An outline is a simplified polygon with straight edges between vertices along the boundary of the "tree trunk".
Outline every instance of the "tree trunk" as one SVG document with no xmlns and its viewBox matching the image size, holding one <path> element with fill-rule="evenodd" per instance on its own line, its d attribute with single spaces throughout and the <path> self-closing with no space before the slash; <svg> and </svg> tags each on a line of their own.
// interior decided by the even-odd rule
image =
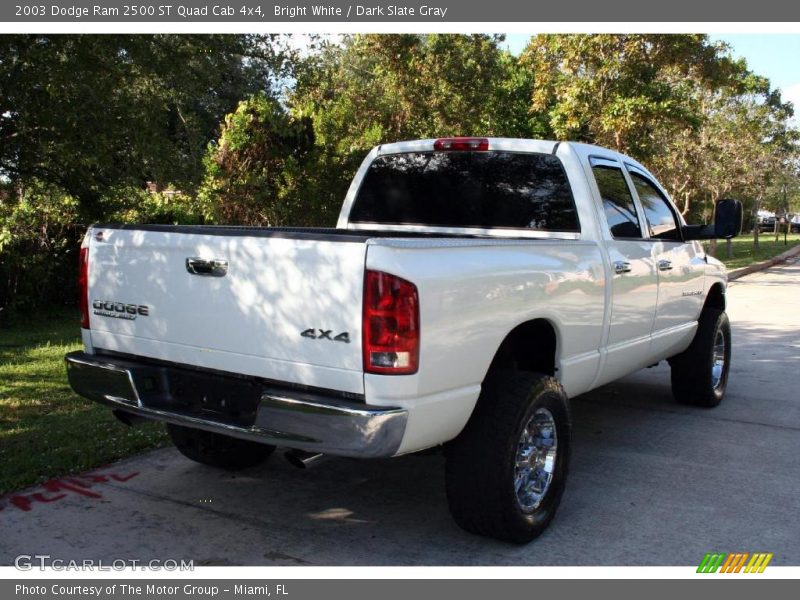
<svg viewBox="0 0 800 600">
<path fill-rule="evenodd" d="M 758 213 L 760 206 L 761 198 L 757 197 L 754 203 L 754 212 L 753 210 L 754 218 L 753 243 L 754 249 L 758 249 L 760 244 L 759 239 L 760 229 L 758 219 Z"/>
<path fill-rule="evenodd" d="M 709 241 L 709 249 L 708 254 L 716 258 L 717 256 L 717 242 L 716 238 Z M 719 198 L 719 192 L 713 189 L 710 198 L 713 209 L 715 212 L 716 208 L 717 201 Z M 712 213 L 712 220 L 714 217 L 714 213 Z"/>
</svg>

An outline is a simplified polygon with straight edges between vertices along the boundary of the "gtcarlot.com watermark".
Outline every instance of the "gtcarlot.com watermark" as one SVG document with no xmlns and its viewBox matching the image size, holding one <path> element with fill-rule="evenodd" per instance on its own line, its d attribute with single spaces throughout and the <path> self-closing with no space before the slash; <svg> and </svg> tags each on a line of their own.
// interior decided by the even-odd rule
<svg viewBox="0 0 800 600">
<path fill-rule="evenodd" d="M 136 570 L 194 571 L 194 566 L 193 560 L 175 559 L 155 559 L 149 560 L 127 559 L 101 560 L 83 559 L 79 561 L 54 558 L 45 554 L 36 554 L 34 555 L 20 555 L 15 558 L 14 565 L 18 570 L 26 571 L 35 570 L 74 571 L 123 571 L 131 569 Z"/>
</svg>

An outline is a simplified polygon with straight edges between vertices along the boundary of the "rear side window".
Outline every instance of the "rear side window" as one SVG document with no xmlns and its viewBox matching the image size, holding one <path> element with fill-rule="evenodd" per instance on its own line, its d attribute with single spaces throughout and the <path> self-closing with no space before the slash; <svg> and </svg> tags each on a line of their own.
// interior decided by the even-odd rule
<svg viewBox="0 0 800 600">
<path fill-rule="evenodd" d="M 621 169 L 617 167 L 596 165 L 591 167 L 601 195 L 605 214 L 611 235 L 615 238 L 642 238 L 642 233 L 632 195 Z"/>
<path fill-rule="evenodd" d="M 474 228 L 513 228 L 546 231 L 579 232 L 579 224 L 572 192 L 561 162 L 557 157 L 547 154 L 499 152 L 420 152 L 379 156 L 371 164 L 358 192 L 349 217 L 350 222 L 364 223 Z"/>
<path fill-rule="evenodd" d="M 630 171 L 631 178 L 644 210 L 648 224 L 650 237 L 665 240 L 682 241 L 679 228 L 674 214 L 667 201 L 656 187 L 644 177 L 635 172 Z"/>
</svg>

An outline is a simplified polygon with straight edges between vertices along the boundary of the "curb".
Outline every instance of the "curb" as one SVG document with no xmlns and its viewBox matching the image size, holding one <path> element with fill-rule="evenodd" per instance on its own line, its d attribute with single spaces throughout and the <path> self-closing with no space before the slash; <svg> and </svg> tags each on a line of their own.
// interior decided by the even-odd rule
<svg viewBox="0 0 800 600">
<path fill-rule="evenodd" d="M 729 281 L 735 280 L 743 276 L 766 269 L 770 267 L 783 262 L 800 254 L 800 245 L 798 245 L 793 248 L 781 254 L 761 262 L 749 265 L 729 272 L 728 277 Z"/>
</svg>

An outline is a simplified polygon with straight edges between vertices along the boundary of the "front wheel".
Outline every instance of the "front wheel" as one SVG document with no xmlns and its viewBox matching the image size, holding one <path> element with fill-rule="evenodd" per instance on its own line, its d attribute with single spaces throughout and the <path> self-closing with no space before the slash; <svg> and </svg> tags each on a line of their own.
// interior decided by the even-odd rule
<svg viewBox="0 0 800 600">
<path fill-rule="evenodd" d="M 234 438 L 220 434 L 171 424 L 167 424 L 167 430 L 174 445 L 185 457 L 202 464 L 222 469 L 234 471 L 256 466 L 266 460 L 275 451 L 275 446 Z"/>
<path fill-rule="evenodd" d="M 515 543 L 527 543 L 542 533 L 553 518 L 564 491 L 571 448 L 571 417 L 568 398 L 555 378 L 540 374 L 511 371 L 494 374 L 485 383 L 475 411 L 462 433 L 445 447 L 446 465 L 446 491 L 451 513 L 458 525 L 469 532 Z"/>
<path fill-rule="evenodd" d="M 705 309 L 701 315 L 695 337 L 687 350 L 670 360 L 672 390 L 674 398 L 680 403 L 697 406 L 708 407 L 718 406 L 724 396 L 727 384 L 731 357 L 731 334 L 729 321 L 725 312 L 717 309 Z"/>
</svg>

